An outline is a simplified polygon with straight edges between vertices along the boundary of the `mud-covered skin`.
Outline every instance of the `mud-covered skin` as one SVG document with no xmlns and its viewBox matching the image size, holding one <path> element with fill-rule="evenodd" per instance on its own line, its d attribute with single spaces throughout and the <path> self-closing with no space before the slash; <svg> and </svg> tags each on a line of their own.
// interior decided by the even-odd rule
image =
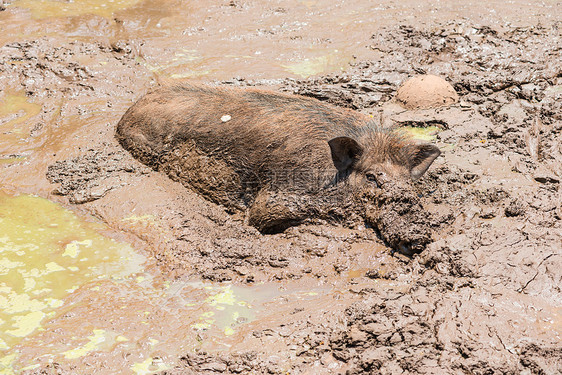
<svg viewBox="0 0 562 375">
<path fill-rule="evenodd" d="M 430 224 L 432 219 L 430 213 L 423 208 L 418 197 L 411 190 L 407 190 L 396 185 L 392 185 L 383 190 L 376 190 L 372 192 L 364 198 L 367 201 L 376 203 L 369 206 L 366 216 L 369 223 L 378 229 L 383 236 L 385 240 L 392 248 L 396 249 L 405 254 L 410 255 L 423 251 L 425 247 L 431 240 L 431 231 Z"/>
<path fill-rule="evenodd" d="M 414 143 L 395 131 L 380 128 L 366 116 L 319 102 L 314 99 L 254 89 L 214 88 L 183 83 L 163 87 L 146 95 L 127 111 L 117 126 L 116 135 L 120 144 L 138 159 L 190 187 L 216 203 L 222 204 L 232 211 L 248 208 L 248 222 L 264 233 L 278 232 L 309 219 L 321 219 L 340 222 L 350 215 L 350 211 L 367 212 L 367 223 L 376 225 L 389 244 L 402 252 L 420 252 L 430 239 L 426 221 L 407 222 L 411 209 L 422 210 L 416 199 L 410 199 L 399 207 L 400 213 L 387 213 L 387 202 L 395 202 L 388 195 L 409 196 L 408 181 L 418 179 L 441 152 L 434 145 Z M 402 230 L 411 226 L 422 226 L 411 231 Z M 387 197 L 383 200 L 377 198 L 382 192 Z"/>
</svg>

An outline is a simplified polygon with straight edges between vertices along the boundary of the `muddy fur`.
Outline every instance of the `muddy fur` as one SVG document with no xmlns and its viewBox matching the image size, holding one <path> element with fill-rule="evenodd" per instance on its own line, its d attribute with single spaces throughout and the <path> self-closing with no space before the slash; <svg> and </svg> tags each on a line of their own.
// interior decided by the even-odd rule
<svg viewBox="0 0 562 375">
<path fill-rule="evenodd" d="M 254 89 L 217 88 L 183 83 L 162 87 L 146 95 L 127 111 L 117 126 L 117 138 L 122 146 L 144 163 L 193 189 L 212 201 L 224 205 L 231 213 L 248 209 L 248 222 L 264 233 L 279 232 L 291 226 L 313 219 L 341 222 L 353 216 L 353 212 L 370 213 L 367 223 L 380 227 L 383 238 L 402 251 L 420 251 L 429 240 L 429 230 L 424 227 L 414 240 L 404 231 L 385 233 L 395 227 L 389 221 L 400 223 L 399 228 L 411 225 L 401 217 L 407 217 L 410 209 L 422 209 L 417 202 L 399 206 L 400 211 L 387 214 L 376 198 L 382 190 L 389 194 L 408 190 L 408 180 L 419 178 L 440 153 L 436 146 L 414 144 L 399 132 L 382 128 L 367 116 L 319 102 L 314 99 Z M 368 209 L 374 203 L 378 209 Z M 418 220 L 415 225 L 426 226 Z"/>
</svg>

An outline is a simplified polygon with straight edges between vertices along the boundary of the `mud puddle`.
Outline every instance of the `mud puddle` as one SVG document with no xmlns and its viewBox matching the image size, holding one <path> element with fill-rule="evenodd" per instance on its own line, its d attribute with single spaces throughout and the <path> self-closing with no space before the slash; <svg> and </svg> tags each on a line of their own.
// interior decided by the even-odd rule
<svg viewBox="0 0 562 375">
<path fill-rule="evenodd" d="M 235 344 L 252 323 L 308 303 L 317 303 L 333 292 L 330 286 L 312 285 L 304 286 L 267 283 L 245 287 L 229 284 L 179 281 L 175 282 L 147 270 L 146 258 L 135 251 L 126 243 L 104 236 L 108 228 L 98 223 L 85 221 L 67 210 L 42 198 L 26 195 L 15 196 L 2 192 L 0 196 L 0 250 L 1 260 L 0 293 L 2 332 L 0 342 L 2 373 L 16 373 L 59 362 L 74 363 L 86 370 L 90 361 L 101 361 L 115 373 L 148 373 L 172 367 L 180 354 L 204 349 L 227 350 Z"/>
<path fill-rule="evenodd" d="M 9 352 L 23 340 L 35 333 L 46 330 L 43 325 L 65 307 L 68 296 L 77 290 L 96 281 L 109 280 L 126 280 L 141 271 L 145 258 L 133 251 L 129 245 L 103 236 L 100 232 L 108 229 L 101 225 L 81 220 L 72 213 L 49 201 L 35 196 L 24 195 L 12 196 L 0 190 L 0 247 L 2 274 L 0 278 L 2 309 L 1 317 L 2 327 L 1 348 L 5 355 L 1 363 L 5 363 L 10 356 Z"/>
<path fill-rule="evenodd" d="M 114 373 L 133 373 L 142 374 L 172 368 L 180 354 L 211 348 L 215 351 L 227 350 L 244 338 L 247 330 L 259 329 L 253 322 L 266 320 L 284 311 L 292 311 L 304 304 L 316 304 L 332 296 L 332 286 L 265 283 L 246 287 L 222 283 L 172 281 L 153 271 L 145 258 L 125 243 L 106 237 L 108 228 L 98 223 L 85 221 L 67 210 L 42 198 L 26 195 L 14 196 L 1 191 L 0 200 L 0 292 L 2 334 L 0 341 L 2 373 L 16 373 L 59 362 L 73 363 L 86 371 L 91 360 L 101 361 Z"/>
<path fill-rule="evenodd" d="M 229 79 L 241 72 L 254 72 L 254 77 L 263 77 L 265 72 L 271 79 L 288 76 L 305 77 L 327 71 L 342 70 L 357 56 L 358 46 L 364 35 L 364 24 L 359 15 L 372 5 L 359 2 L 349 9 L 340 9 L 334 17 L 332 11 L 341 7 L 325 2 L 304 2 L 295 0 L 290 3 L 276 2 L 266 5 L 263 13 L 260 4 L 231 2 L 218 3 L 211 1 L 193 3 L 177 0 L 165 0 L 156 5 L 148 1 L 131 0 L 123 1 L 107 1 L 93 0 L 71 3 L 48 0 L 41 1 L 13 0 L 5 13 L 12 32 L 4 37 L 7 42 L 22 32 L 22 26 L 26 33 L 44 36 L 51 36 L 61 32 L 78 36 L 82 39 L 91 39 L 91 33 L 102 35 L 115 51 L 132 55 L 148 70 L 159 76 L 173 78 L 189 78 L 212 77 L 218 79 Z M 338 31 L 354 23 L 354 34 L 358 38 L 346 38 L 337 31 L 329 35 L 316 32 L 323 23 L 332 23 L 338 25 Z M 282 44 L 280 53 L 270 48 L 272 38 Z M 297 21 L 291 13 L 295 8 L 302 17 Z M 208 44 L 209 37 L 215 41 L 211 49 Z M 259 27 L 249 27 L 247 22 L 256 23 Z M 29 17 L 35 21 L 28 23 Z"/>
</svg>

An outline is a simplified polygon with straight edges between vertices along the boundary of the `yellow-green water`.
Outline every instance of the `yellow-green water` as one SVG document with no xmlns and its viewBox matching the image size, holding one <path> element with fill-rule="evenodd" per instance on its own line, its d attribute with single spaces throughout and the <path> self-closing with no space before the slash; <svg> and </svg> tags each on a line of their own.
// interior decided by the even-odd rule
<svg viewBox="0 0 562 375">
<path fill-rule="evenodd" d="M 8 93 L 0 102 L 0 116 L 4 116 L 16 113 L 24 112 L 23 116 L 20 116 L 2 125 L 6 127 L 10 125 L 18 125 L 24 123 L 28 119 L 33 116 L 39 113 L 41 109 L 41 105 L 36 104 L 28 102 L 27 98 L 23 94 L 13 93 Z"/>
<path fill-rule="evenodd" d="M 22 338 L 42 329 L 42 323 L 45 318 L 53 316 L 55 310 L 63 305 L 63 299 L 82 285 L 94 280 L 105 279 L 119 279 L 139 271 L 144 258 L 134 252 L 129 245 L 101 235 L 102 225 L 84 221 L 71 212 L 45 199 L 28 195 L 10 196 L 0 190 L 0 350 L 7 350 L 17 344 Z"/>
<path fill-rule="evenodd" d="M 189 295 L 196 296 L 192 301 L 188 299 L 184 301 L 185 306 L 198 306 L 198 313 L 193 315 L 195 321 L 191 324 L 191 328 L 195 330 L 214 330 L 228 336 L 233 335 L 236 331 L 236 327 L 242 323 L 250 322 L 256 318 L 256 313 L 266 301 L 271 301 L 282 293 L 275 286 L 269 285 L 259 285 L 252 287 L 245 287 L 228 284 L 224 285 L 198 282 L 192 282 L 187 284 L 172 284 L 168 294 L 173 293 L 174 288 L 182 287 Z M 198 293 L 192 293 L 195 291 L 201 291 Z M 294 296 L 299 293 L 293 293 Z"/>
<path fill-rule="evenodd" d="M 18 152 L 24 151 L 29 148 L 28 139 L 32 130 L 29 119 L 39 114 L 41 110 L 41 105 L 34 103 L 28 101 L 24 94 L 9 92 L 0 98 L 0 156 L 3 153 Z M 0 158 L 0 163 L 15 161 L 14 158 Z M 7 118 L 8 120 L 4 122 L 2 120 Z"/>
<path fill-rule="evenodd" d="M 438 132 L 444 130 L 436 126 L 420 127 L 416 127 L 409 126 L 401 128 L 408 134 L 415 139 L 426 141 L 431 141 L 435 139 Z"/>
<path fill-rule="evenodd" d="M 262 284 L 249 287 L 229 284 L 160 280 L 145 270 L 145 258 L 134 251 L 129 244 L 117 241 L 103 235 L 108 228 L 102 224 L 91 222 L 48 200 L 30 195 L 11 195 L 0 189 L 0 374 L 13 374 L 53 362 L 83 366 L 85 357 L 111 361 L 111 368 L 117 372 L 145 374 L 170 368 L 179 354 L 201 347 L 204 343 L 227 348 L 230 336 L 235 340 L 241 325 L 253 321 L 262 314 L 269 314 L 264 308 L 281 297 L 295 301 L 314 298 L 318 293 L 309 289 L 284 291 L 275 284 Z M 152 216 L 141 215 L 128 218 L 136 221 L 155 220 Z M 197 333 L 205 331 L 203 342 Z M 118 360 L 126 355 L 127 361 Z"/>
</svg>

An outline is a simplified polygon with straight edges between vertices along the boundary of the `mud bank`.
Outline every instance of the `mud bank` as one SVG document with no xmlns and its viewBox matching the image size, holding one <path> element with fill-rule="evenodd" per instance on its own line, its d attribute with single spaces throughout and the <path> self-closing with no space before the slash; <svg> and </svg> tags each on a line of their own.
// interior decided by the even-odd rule
<svg viewBox="0 0 562 375">
<path fill-rule="evenodd" d="M 0 113 L 0 167 L 4 186 L 20 193 L 32 193 L 60 203 L 81 214 L 90 214 L 127 238 L 135 238 L 140 251 L 156 262 L 158 276 L 181 284 L 201 279 L 228 285 L 294 290 L 310 290 L 319 295 L 306 299 L 284 296 L 250 322 L 239 321 L 220 339 L 203 326 L 193 326 L 184 354 L 163 348 L 159 358 L 175 358 L 166 374 L 234 373 L 400 373 L 551 374 L 561 372 L 562 296 L 562 192 L 560 185 L 562 158 L 562 36 L 559 21 L 523 9 L 517 22 L 513 10 L 503 13 L 511 23 L 484 12 L 471 13 L 468 4 L 454 14 L 467 12 L 464 20 L 447 22 L 451 13 L 426 11 L 436 22 L 430 26 L 414 22 L 405 10 L 389 7 L 391 20 L 376 27 L 355 24 L 352 48 L 359 51 L 344 72 L 318 74 L 306 80 L 281 66 L 270 46 L 278 39 L 291 54 L 311 43 L 326 28 L 319 26 L 308 36 L 306 24 L 274 29 L 272 20 L 340 14 L 341 8 L 296 4 L 262 8 L 250 2 L 234 2 L 192 11 L 189 28 L 168 11 L 180 2 L 168 2 L 157 12 L 142 4 L 112 12 L 114 18 L 79 14 L 58 22 L 47 19 L 23 23 L 27 14 L 13 3 L 0 14 L 13 22 L 0 48 L 0 100 L 12 110 Z M 371 228 L 323 224 L 298 226 L 279 234 L 265 235 L 243 224 L 243 220 L 134 160 L 114 139 L 114 126 L 133 101 L 160 80 L 190 69 L 219 85 L 254 85 L 310 96 L 381 118 L 384 124 L 433 129 L 429 134 L 444 153 L 415 186 L 425 209 L 432 214 L 430 245 L 422 253 L 411 258 L 393 253 Z M 256 55 L 262 66 L 277 61 L 271 71 L 247 68 L 242 61 L 217 74 L 218 59 L 196 65 L 188 51 L 178 57 L 174 39 L 191 33 L 198 38 L 194 45 L 219 34 L 219 23 L 201 21 L 208 12 L 223 23 L 235 15 L 268 16 L 272 26 L 237 34 L 240 40 L 260 41 L 266 56 Z M 446 78 L 460 96 L 460 102 L 447 108 L 407 111 L 392 101 L 401 82 L 422 72 Z M 27 373 L 72 373 L 113 371 L 126 351 L 102 347 L 78 359 L 57 358 L 51 363 L 30 356 L 26 365 L 40 365 Z M 43 340 L 54 334 L 71 335 L 63 314 L 44 324 Z M 155 322 L 168 320 L 171 331 L 193 317 L 161 315 Z M 357 22 L 366 5 L 358 2 L 349 5 Z M 107 300 L 99 300 L 99 314 L 112 306 Z M 33 338 L 14 349 L 23 352 L 33 344 Z M 317 46 L 342 42 L 335 35 L 332 42 L 318 39 Z M 83 310 L 86 322 L 97 322 L 95 315 Z M 22 37 L 21 30 L 33 31 L 39 38 Z M 135 318 L 123 314 L 124 324 L 134 325 Z M 545 14 L 557 14 L 554 8 L 541 8 Z M 147 360 L 139 350 L 134 361 Z M 133 297 L 123 306 L 138 306 Z M 39 36 L 40 25 L 51 32 Z M 72 298 L 90 298 L 87 292 Z M 139 346 L 149 347 L 146 336 Z M 162 30 L 151 37 L 148 30 Z M 174 335 L 169 342 L 183 342 Z M 333 72 L 334 66 L 319 64 Z"/>
</svg>

